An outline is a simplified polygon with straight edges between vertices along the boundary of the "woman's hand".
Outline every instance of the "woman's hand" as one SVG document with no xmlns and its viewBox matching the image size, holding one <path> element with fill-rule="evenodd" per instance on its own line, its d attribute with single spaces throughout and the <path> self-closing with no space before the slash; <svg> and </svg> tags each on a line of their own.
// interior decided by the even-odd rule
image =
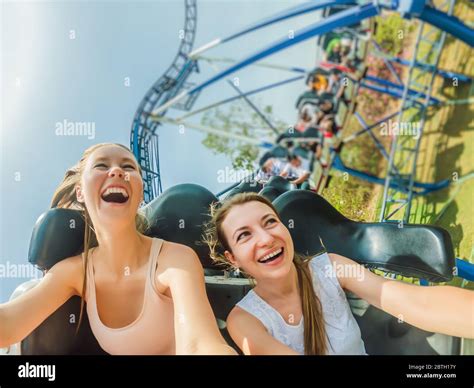
<svg viewBox="0 0 474 388">
<path fill-rule="evenodd" d="M 361 265 L 343 256 L 331 253 L 329 257 L 335 267 L 337 276 L 342 288 L 349 290 L 376 307 L 412 325 L 427 331 L 442 333 L 447 335 L 468 338 L 474 338 L 474 292 L 451 286 L 419 286 L 398 281 L 386 279 L 371 272 Z"/>
</svg>

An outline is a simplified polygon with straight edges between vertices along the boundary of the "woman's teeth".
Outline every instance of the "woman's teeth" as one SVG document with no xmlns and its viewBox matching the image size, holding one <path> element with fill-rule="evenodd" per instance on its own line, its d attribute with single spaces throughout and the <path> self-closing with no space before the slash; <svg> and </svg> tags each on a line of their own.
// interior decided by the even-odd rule
<svg viewBox="0 0 474 388">
<path fill-rule="evenodd" d="M 101 196 L 104 201 L 109 202 L 119 203 L 123 203 L 127 201 L 129 196 L 125 189 L 117 187 L 113 187 L 106 189 L 102 196 Z"/>
<path fill-rule="evenodd" d="M 128 195 L 125 189 L 117 187 L 109 187 L 111 188 L 107 188 L 105 192 L 102 195 L 103 197 L 113 193 L 121 193 L 123 196 L 128 197 Z"/>
<path fill-rule="evenodd" d="M 259 263 L 265 263 L 271 261 L 275 259 L 283 252 L 283 248 L 280 248 L 269 254 L 258 260 Z"/>
</svg>

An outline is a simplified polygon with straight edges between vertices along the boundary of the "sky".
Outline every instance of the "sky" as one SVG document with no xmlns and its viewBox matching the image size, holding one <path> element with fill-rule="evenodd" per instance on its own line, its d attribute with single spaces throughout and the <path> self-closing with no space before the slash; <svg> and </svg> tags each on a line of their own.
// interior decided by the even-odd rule
<svg viewBox="0 0 474 388">
<path fill-rule="evenodd" d="M 1 98 L 0 126 L 1 146 L 0 165 L 1 172 L 0 191 L 0 303 L 7 301 L 15 288 L 36 273 L 21 272 L 20 266 L 26 264 L 31 233 L 36 219 L 48 209 L 52 195 L 68 168 L 75 164 L 87 147 L 99 142 L 116 142 L 129 145 L 131 123 L 138 105 L 150 86 L 159 78 L 173 61 L 179 45 L 179 33 L 184 21 L 184 0 L 163 1 L 21 1 L 0 3 L 0 35 L 1 53 L 0 70 Z M 216 193 L 229 185 L 218 181 L 219 170 L 232 167 L 227 157 L 213 154 L 201 144 L 204 134 L 188 129 L 180 135 L 177 126 L 165 125 L 160 128 L 160 163 L 164 190 L 179 183 L 197 183 Z M 198 1 L 197 33 L 194 48 L 220 36 L 224 36 L 302 1 L 247 0 L 217 1 Z M 317 20 L 319 16 L 313 13 L 284 22 L 212 50 L 207 56 L 241 58 L 288 34 L 289 30 L 297 30 Z M 294 103 L 305 87 L 302 81 L 261 94 L 251 99 L 260 106 L 271 105 L 278 118 L 289 125 L 297 118 Z M 264 62 L 310 69 L 316 62 L 316 47 L 313 39 L 270 57 Z M 282 71 L 250 67 L 236 73 L 243 91 L 276 82 L 295 75 Z M 193 108 L 198 108 L 230 96 L 235 93 L 224 81 L 203 91 Z M 85 123 L 95 130 L 94 136 L 65 136 L 59 131 L 64 122 Z M 215 70 L 203 63 L 200 72 L 188 81 L 199 82 L 214 74 Z M 15 268 L 17 273 L 14 277 L 9 269 Z M 189 121 L 200 123 L 199 116 Z M 227 65 L 217 64 L 221 70 Z"/>
</svg>

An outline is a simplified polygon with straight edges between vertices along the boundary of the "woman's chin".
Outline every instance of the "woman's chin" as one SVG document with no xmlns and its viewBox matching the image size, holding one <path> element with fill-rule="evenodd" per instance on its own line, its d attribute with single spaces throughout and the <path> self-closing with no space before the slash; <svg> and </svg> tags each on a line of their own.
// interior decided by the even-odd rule
<svg viewBox="0 0 474 388">
<path fill-rule="evenodd" d="M 278 262 L 266 264 L 258 264 L 259 268 L 260 276 L 270 279 L 275 279 L 285 278 L 291 270 L 291 263 L 285 257 Z"/>
<path fill-rule="evenodd" d="M 123 203 L 115 203 L 111 202 L 101 201 L 100 205 L 96 212 L 96 216 L 99 220 L 99 224 L 107 223 L 111 221 L 115 223 L 120 222 L 121 219 L 126 224 L 133 220 L 134 222 L 137 211 L 137 208 L 133 211 L 131 208 L 131 203 L 127 202 Z"/>
</svg>

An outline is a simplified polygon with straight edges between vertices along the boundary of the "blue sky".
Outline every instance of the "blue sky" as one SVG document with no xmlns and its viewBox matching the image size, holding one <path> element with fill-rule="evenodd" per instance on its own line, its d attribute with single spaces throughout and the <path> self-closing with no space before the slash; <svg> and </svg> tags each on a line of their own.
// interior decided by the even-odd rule
<svg viewBox="0 0 474 388">
<path fill-rule="evenodd" d="M 118 142 L 128 145 L 132 118 L 139 103 L 152 83 L 157 80 L 172 62 L 179 44 L 178 33 L 184 22 L 184 5 L 182 0 L 167 1 L 106 1 L 4 2 L 1 6 L 1 187 L 0 264 L 25 264 L 32 228 L 39 215 L 47 209 L 52 195 L 68 167 L 72 166 L 88 146 L 100 142 Z M 222 156 L 215 156 L 201 145 L 203 134 L 189 130 L 180 135 L 176 126 L 160 127 L 160 160 L 164 189 L 179 183 L 191 182 L 201 184 L 215 193 L 227 186 L 217 181 L 218 170 L 230 166 L 230 162 Z M 198 1 L 197 47 L 219 36 L 223 36 L 301 1 L 235 1 Z M 240 58 L 275 40 L 316 20 L 318 16 L 312 13 L 278 25 L 212 50 L 209 56 Z M 300 82 L 259 95 L 256 101 L 273 106 L 278 118 L 290 124 L 295 120 L 294 102 L 305 86 Z M 267 59 L 265 62 L 309 68 L 314 65 L 316 58 L 315 40 L 310 40 Z M 240 89 L 247 90 L 291 77 L 290 73 L 253 67 L 239 71 Z M 55 131 L 57 123 L 65 121 L 95 123 L 95 139 L 85 136 L 58 136 Z M 195 106 L 199 107 L 235 94 L 229 86 L 220 82 L 202 93 Z M 0 278 L 0 302 L 6 301 L 15 287 L 28 279 L 21 277 Z M 213 74 L 214 70 L 202 63 L 201 73 L 190 81 L 199 81 Z M 125 78 L 130 78 L 130 86 L 125 86 Z"/>
</svg>

